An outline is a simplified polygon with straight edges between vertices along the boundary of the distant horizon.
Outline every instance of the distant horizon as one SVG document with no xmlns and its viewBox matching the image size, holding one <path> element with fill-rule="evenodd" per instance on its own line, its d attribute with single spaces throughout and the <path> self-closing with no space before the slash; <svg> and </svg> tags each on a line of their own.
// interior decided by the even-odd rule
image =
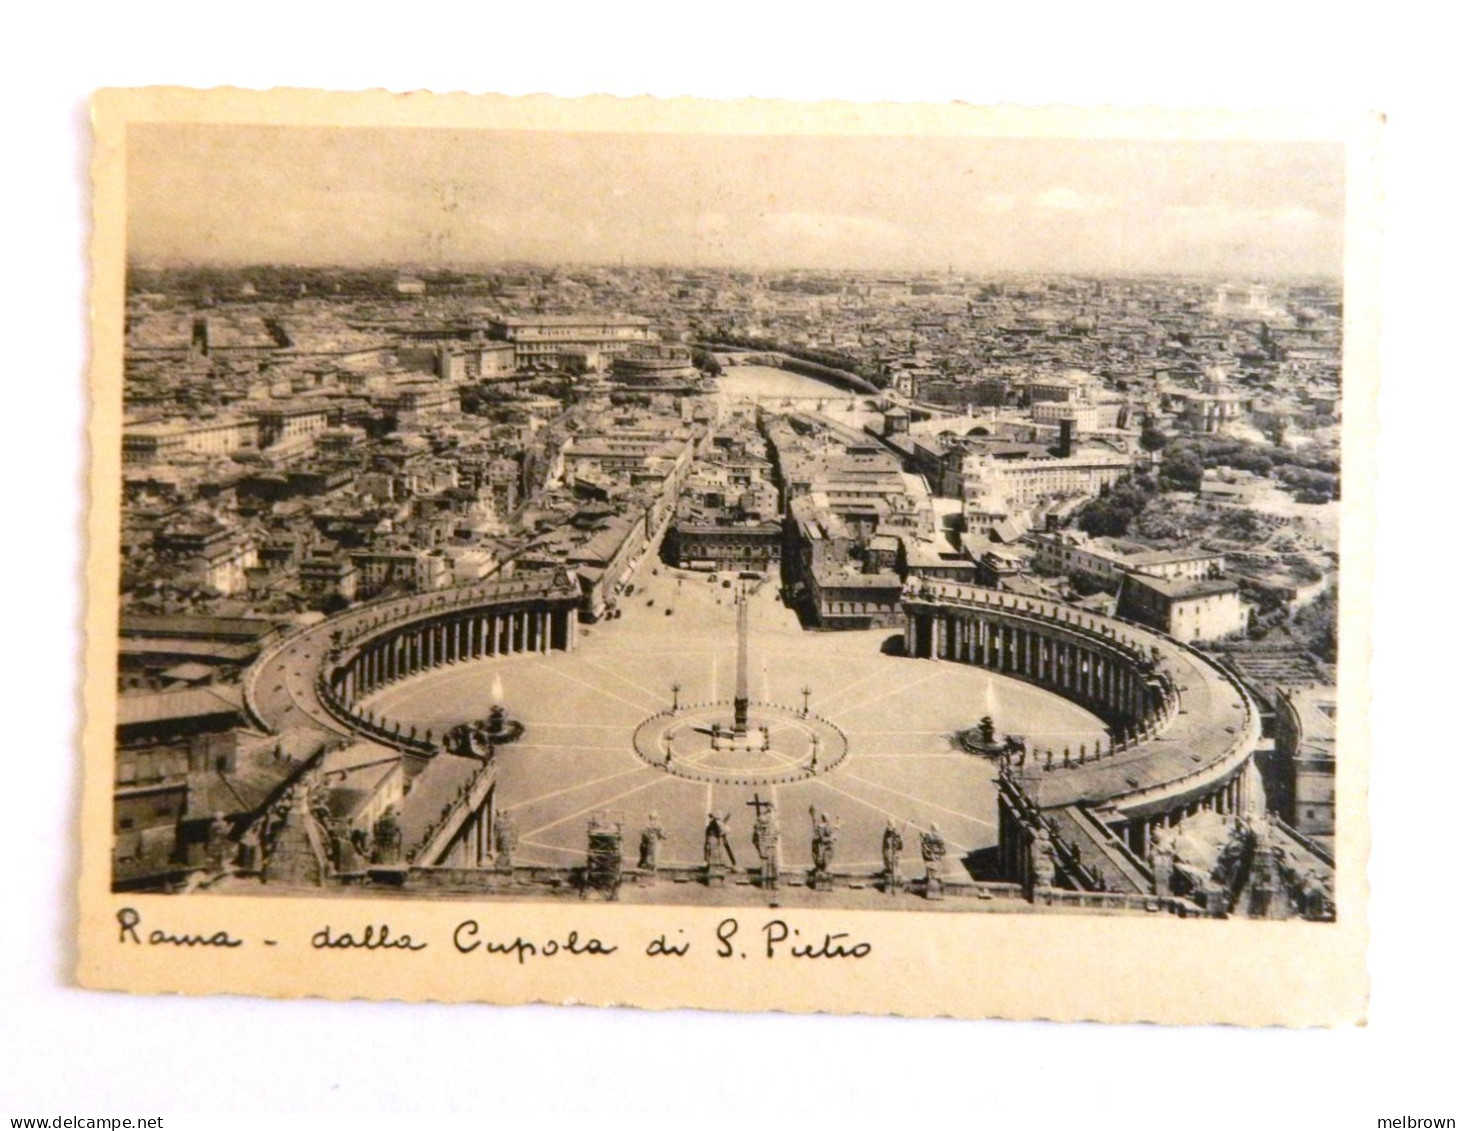
<svg viewBox="0 0 1466 1131">
<path fill-rule="evenodd" d="M 136 123 L 127 131 L 128 244 L 130 260 L 256 265 L 409 265 L 425 271 L 457 264 L 629 264 L 737 271 L 816 270 L 1104 275 L 1342 276 L 1344 214 L 1344 147 L 1334 143 L 1283 141 L 1172 141 L 916 136 L 593 133 L 547 131 Z"/>
<path fill-rule="evenodd" d="M 430 275 L 435 273 L 490 274 L 521 270 L 545 272 L 612 271 L 664 271 L 742 274 L 802 274 L 852 276 L 888 275 L 897 278 L 952 276 L 977 279 L 1024 277 L 1096 279 L 1175 278 L 1235 283 L 1309 281 L 1343 283 L 1343 272 L 1298 271 L 1285 273 L 1126 269 L 1103 271 L 1087 270 L 1004 268 L 996 269 L 934 268 L 808 266 L 799 264 L 737 265 L 667 262 L 543 261 L 464 262 L 431 264 L 392 260 L 324 261 L 189 259 L 127 261 L 127 270 L 166 270 L 199 269 L 240 272 L 255 269 L 292 269 L 312 271 L 384 271 L 407 276 Z"/>
</svg>

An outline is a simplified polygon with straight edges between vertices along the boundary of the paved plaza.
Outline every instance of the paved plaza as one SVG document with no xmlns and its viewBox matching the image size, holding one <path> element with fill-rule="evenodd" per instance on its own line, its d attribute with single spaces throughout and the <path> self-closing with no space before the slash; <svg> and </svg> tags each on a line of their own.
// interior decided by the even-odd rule
<svg viewBox="0 0 1466 1131">
<path fill-rule="evenodd" d="M 701 865 L 707 814 L 732 814 L 731 843 L 740 868 L 757 863 L 751 839 L 754 795 L 777 804 L 782 832 L 782 866 L 802 869 L 810 864 L 811 807 L 841 822 L 834 868 L 879 870 L 881 835 L 888 817 L 907 827 L 904 873 L 920 873 L 917 830 L 936 824 L 948 843 L 954 869 L 996 842 L 995 765 L 960 750 L 955 734 L 991 714 L 999 732 L 1023 734 L 1034 747 L 1093 744 L 1104 728 L 1092 714 L 1033 686 L 963 665 L 883 654 L 895 630 L 827 633 L 805 631 L 780 600 L 772 577 L 749 592 L 751 723 L 770 725 L 772 750 L 717 751 L 696 724 L 705 724 L 734 699 L 736 580 L 674 571 L 648 560 L 633 579 L 634 592 L 621 598 L 623 616 L 581 629 L 580 645 L 572 652 L 498 657 L 438 669 L 390 686 L 366 702 L 378 714 L 433 733 L 488 714 L 498 682 L 508 714 L 526 725 L 522 740 L 501 749 L 496 807 L 511 813 L 518 830 L 517 862 L 567 866 L 584 862 L 587 823 L 596 813 L 624 823 L 628 857 L 634 857 L 637 834 L 652 812 L 668 835 L 660 857 L 666 865 Z M 675 762 L 670 768 L 636 750 L 637 732 L 661 734 L 675 697 L 688 722 L 675 731 Z M 848 745 L 837 762 L 803 773 L 808 731 L 834 727 Z M 836 749 L 828 729 L 822 747 Z M 807 686 L 809 719 L 803 724 Z"/>
</svg>

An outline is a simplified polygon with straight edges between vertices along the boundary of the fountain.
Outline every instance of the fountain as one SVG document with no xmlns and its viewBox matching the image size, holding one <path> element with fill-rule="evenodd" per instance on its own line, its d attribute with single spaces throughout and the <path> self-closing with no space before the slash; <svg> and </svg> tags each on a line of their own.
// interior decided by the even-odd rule
<svg viewBox="0 0 1466 1131">
<path fill-rule="evenodd" d="M 958 737 L 962 745 L 969 753 L 992 757 L 999 755 L 1005 748 L 1003 743 L 997 741 L 994 721 L 990 715 L 985 715 L 976 726 L 962 731 Z"/>
<path fill-rule="evenodd" d="M 959 732 L 957 738 L 963 748 L 969 753 L 988 757 L 1013 756 L 1026 749 L 1026 744 L 1021 736 L 1005 735 L 1002 741 L 998 741 L 993 717 L 996 712 L 996 696 L 993 682 L 989 679 L 984 696 L 985 713 L 977 725 Z"/>
<path fill-rule="evenodd" d="M 503 703 L 503 684 L 500 676 L 496 671 L 491 688 L 492 703 L 486 719 L 460 724 L 445 735 L 447 749 L 454 753 L 477 758 L 486 758 L 492 755 L 496 747 L 516 741 L 524 733 L 524 724 L 509 717 Z"/>
</svg>

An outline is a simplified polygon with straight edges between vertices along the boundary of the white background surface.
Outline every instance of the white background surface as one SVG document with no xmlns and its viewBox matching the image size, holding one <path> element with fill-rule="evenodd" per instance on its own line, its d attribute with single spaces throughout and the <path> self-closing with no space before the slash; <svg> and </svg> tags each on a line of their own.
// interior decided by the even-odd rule
<svg viewBox="0 0 1466 1131">
<path fill-rule="evenodd" d="M 1450 464 L 1460 447 L 1459 285 L 1456 37 L 1425 7 L 1258 3 L 1215 5 L 794 5 L 317 5 L 264 2 L 246 4 L 29 5 L 6 16 L 5 297 L 6 626 L 9 632 L 3 823 L 7 873 L 0 903 L 0 1113 L 38 1115 L 190 1112 L 482 1110 L 755 1112 L 757 1119 L 806 1112 L 820 1128 L 845 1127 L 849 1115 L 883 1115 L 888 1125 L 1150 1126 L 1373 1127 L 1380 1115 L 1466 1115 L 1452 1038 L 1460 996 L 1459 879 L 1462 736 L 1458 671 L 1460 483 Z M 159 84 L 593 93 L 1039 103 L 1342 107 L 1389 111 L 1390 281 L 1382 419 L 1371 864 L 1374 998 L 1368 1028 L 1304 1033 L 596 1011 L 140 998 L 71 989 L 82 499 L 84 490 L 86 97 L 96 86 Z"/>
</svg>

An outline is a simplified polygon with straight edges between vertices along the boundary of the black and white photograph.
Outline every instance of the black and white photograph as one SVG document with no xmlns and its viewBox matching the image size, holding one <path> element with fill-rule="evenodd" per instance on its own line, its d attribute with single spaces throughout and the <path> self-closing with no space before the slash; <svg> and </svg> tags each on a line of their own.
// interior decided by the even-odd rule
<svg viewBox="0 0 1466 1131">
<path fill-rule="evenodd" d="M 99 95 L 87 761 L 79 977 L 99 989 L 483 1000 L 1260 1024 L 1357 1021 L 1364 1009 L 1366 685 L 1372 291 L 1367 167 L 1378 119 L 757 104 L 113 90 Z M 1120 955 L 1184 946 L 1198 993 L 1172 996 Z M 1003 978 L 973 978 L 992 949 L 1011 956 Z M 1035 977 L 1050 951 L 1064 952 L 1064 977 Z M 932 977 L 890 978 L 919 962 Z"/>
<path fill-rule="evenodd" d="M 618 133 L 145 123 L 127 129 L 113 891 L 554 899 L 964 913 L 1032 911 L 1330 921 L 1335 917 L 1335 735 L 1343 406 L 1345 155 L 1340 141 Z"/>
</svg>

